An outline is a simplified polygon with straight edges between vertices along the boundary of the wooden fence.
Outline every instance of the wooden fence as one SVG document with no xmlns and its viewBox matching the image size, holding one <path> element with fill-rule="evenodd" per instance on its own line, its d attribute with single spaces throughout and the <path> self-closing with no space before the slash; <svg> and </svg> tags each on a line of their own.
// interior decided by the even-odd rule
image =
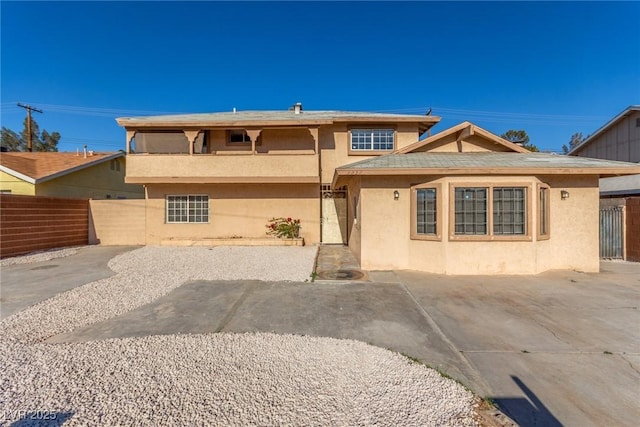
<svg viewBox="0 0 640 427">
<path fill-rule="evenodd" d="M 85 199 L 68 199 L 64 198 L 0 194 L 0 258 L 23 254 L 35 251 L 62 247 L 84 245 L 88 244 L 89 216 L 89 201 Z"/>
</svg>

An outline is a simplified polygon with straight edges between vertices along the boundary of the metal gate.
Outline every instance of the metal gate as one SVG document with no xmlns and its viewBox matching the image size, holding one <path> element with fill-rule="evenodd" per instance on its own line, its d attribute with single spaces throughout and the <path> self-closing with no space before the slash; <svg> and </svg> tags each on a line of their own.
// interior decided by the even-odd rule
<svg viewBox="0 0 640 427">
<path fill-rule="evenodd" d="M 600 257 L 604 258 L 623 259 L 624 231 L 623 222 L 623 206 L 615 206 L 600 209 Z"/>
</svg>

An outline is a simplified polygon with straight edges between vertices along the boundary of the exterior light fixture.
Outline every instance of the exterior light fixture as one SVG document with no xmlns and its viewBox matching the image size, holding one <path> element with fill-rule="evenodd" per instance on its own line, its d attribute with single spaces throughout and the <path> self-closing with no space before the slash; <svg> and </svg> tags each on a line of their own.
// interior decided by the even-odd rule
<svg viewBox="0 0 640 427">
<path fill-rule="evenodd" d="M 570 197 L 570 193 L 568 191 L 564 190 L 562 190 L 561 193 L 561 200 L 564 200 L 569 198 Z"/>
<path fill-rule="evenodd" d="M 394 196 L 394 200 L 399 200 L 400 194 L 398 190 L 395 190 L 393 194 Z"/>
</svg>

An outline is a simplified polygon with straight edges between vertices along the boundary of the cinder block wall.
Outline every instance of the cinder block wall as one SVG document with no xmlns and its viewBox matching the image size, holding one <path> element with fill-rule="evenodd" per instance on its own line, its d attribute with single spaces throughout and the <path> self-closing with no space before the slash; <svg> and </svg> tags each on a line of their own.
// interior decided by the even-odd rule
<svg viewBox="0 0 640 427">
<path fill-rule="evenodd" d="M 88 244 L 88 215 L 89 201 L 84 199 L 68 199 L 62 198 L 0 194 L 0 258 L 18 255 L 40 250 Z"/>
<path fill-rule="evenodd" d="M 89 244 L 114 245 L 145 245 L 146 241 L 146 200 L 142 199 L 129 199 L 125 200 L 90 200 Z"/>
<path fill-rule="evenodd" d="M 640 197 L 634 197 L 626 199 L 626 238 L 627 260 L 630 261 L 640 262 Z"/>
</svg>

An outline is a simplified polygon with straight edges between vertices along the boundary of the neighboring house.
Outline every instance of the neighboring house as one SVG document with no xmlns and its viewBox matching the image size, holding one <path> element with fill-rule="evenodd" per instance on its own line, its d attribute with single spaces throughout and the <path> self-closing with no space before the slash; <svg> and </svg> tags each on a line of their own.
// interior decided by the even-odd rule
<svg viewBox="0 0 640 427">
<path fill-rule="evenodd" d="M 570 151 L 567 155 L 601 159 L 640 163 L 640 105 L 631 105 Z M 600 197 L 622 197 L 640 195 L 640 175 L 605 178 L 600 180 Z"/>
<path fill-rule="evenodd" d="M 640 173 L 640 167 L 631 164 L 532 153 L 468 122 L 418 141 L 440 118 L 429 116 L 323 111 L 303 111 L 299 103 L 289 111 L 263 111 L 126 118 L 116 119 L 127 131 L 127 182 L 146 185 L 146 244 L 169 243 L 173 240 L 264 236 L 267 220 L 280 216 L 301 219 L 303 236 L 307 243 L 347 243 L 365 269 L 412 269 L 451 274 L 535 273 L 556 268 L 571 268 L 587 271 L 598 271 L 598 177 Z"/>
<path fill-rule="evenodd" d="M 0 192 L 7 194 L 77 198 L 105 199 L 144 198 L 144 189 L 141 185 L 124 184 L 126 156 L 122 152 L 112 153 L 93 153 L 81 154 L 62 152 L 1 152 L 0 157 Z"/>
<path fill-rule="evenodd" d="M 622 258 L 632 261 L 640 261 L 640 174 L 627 176 L 603 178 L 599 181 L 600 195 L 600 206 L 602 210 L 601 239 L 601 256 L 606 257 Z M 640 163 L 640 105 L 631 105 L 571 150 L 568 154 L 574 156 Z"/>
</svg>

